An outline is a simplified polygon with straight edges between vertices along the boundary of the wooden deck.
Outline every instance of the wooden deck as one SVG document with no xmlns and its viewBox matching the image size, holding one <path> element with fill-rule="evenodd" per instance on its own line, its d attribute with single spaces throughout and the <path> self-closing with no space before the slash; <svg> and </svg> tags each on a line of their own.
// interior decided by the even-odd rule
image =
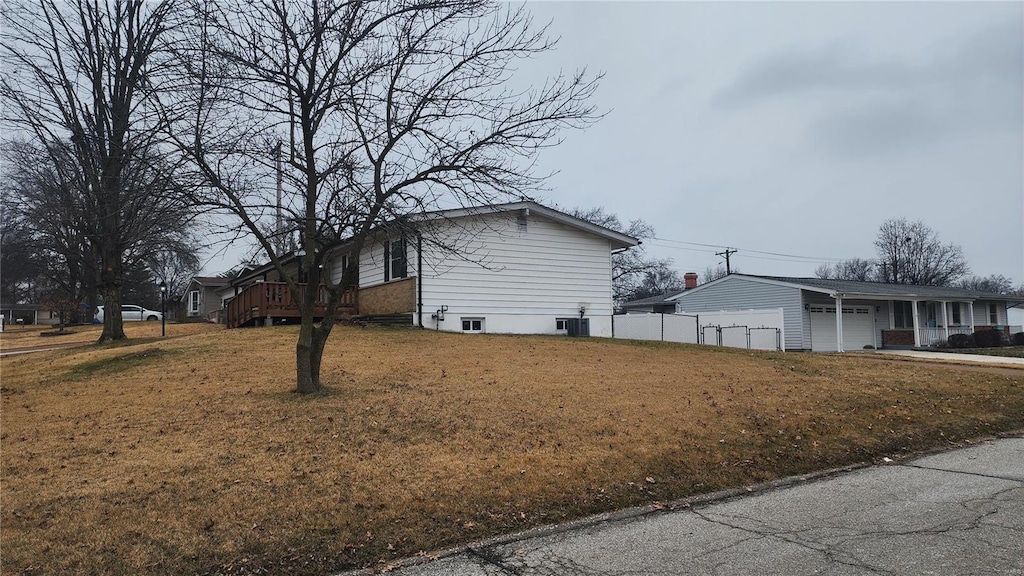
<svg viewBox="0 0 1024 576">
<path fill-rule="evenodd" d="M 245 290 L 227 302 L 225 308 L 225 324 L 227 328 L 233 328 L 254 325 L 262 325 L 267 317 L 272 318 L 275 323 L 282 320 L 300 318 L 299 310 L 286 283 L 282 282 L 258 282 L 245 288 Z M 343 296 L 336 313 L 338 317 L 352 316 L 358 312 L 356 291 L 350 288 Z M 324 315 L 328 294 L 325 286 L 319 284 L 314 318 L 320 320 Z M 307 289 L 307 284 L 299 284 L 300 288 Z"/>
</svg>

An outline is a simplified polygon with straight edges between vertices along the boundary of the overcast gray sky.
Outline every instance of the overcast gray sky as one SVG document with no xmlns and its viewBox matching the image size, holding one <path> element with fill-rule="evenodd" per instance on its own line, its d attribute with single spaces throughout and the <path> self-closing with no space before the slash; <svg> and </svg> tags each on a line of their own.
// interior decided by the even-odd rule
<svg viewBox="0 0 1024 576">
<path fill-rule="evenodd" d="M 738 248 L 732 264 L 745 273 L 810 276 L 818 265 L 838 259 L 874 256 L 873 239 L 886 217 L 920 219 L 937 231 L 943 241 L 961 245 L 975 275 L 1004 274 L 1020 284 L 1024 276 L 1024 3 L 940 2 L 882 3 L 528 2 L 538 24 L 551 21 L 551 33 L 561 38 L 556 50 L 520 69 L 526 77 L 585 66 L 606 73 L 596 101 L 609 115 L 587 131 L 570 133 L 564 143 L 541 154 L 540 168 L 558 171 L 543 199 L 564 208 L 604 206 L 626 221 L 639 218 L 653 225 L 660 239 L 644 243 L 652 254 L 673 258 L 678 271 L 700 271 L 721 261 L 706 244 Z M 218 272 L 237 262 L 213 259 L 205 271 Z M 811 257 L 785 258 L 755 251 Z"/>
<path fill-rule="evenodd" d="M 749 250 L 825 258 L 874 257 L 873 241 L 881 221 L 897 215 L 926 222 L 946 241 L 961 245 L 975 274 L 1003 274 L 1024 282 L 1024 61 L 1024 4 L 967 2 L 857 3 L 807 2 L 721 3 L 546 2 L 527 4 L 539 22 L 551 21 L 551 31 L 562 38 L 556 51 L 536 66 L 586 67 L 606 72 L 596 103 L 610 114 L 593 128 L 569 135 L 563 145 L 542 154 L 541 166 L 558 171 L 546 199 L 562 206 L 604 206 L 626 220 L 641 218 L 652 224 L 661 240 L 645 243 L 654 254 L 674 258 L 677 270 L 700 272 L 722 260 L 711 249 L 667 240 L 738 247 L 733 262 L 743 273 L 811 276 L 821 261 L 788 261 Z"/>
</svg>

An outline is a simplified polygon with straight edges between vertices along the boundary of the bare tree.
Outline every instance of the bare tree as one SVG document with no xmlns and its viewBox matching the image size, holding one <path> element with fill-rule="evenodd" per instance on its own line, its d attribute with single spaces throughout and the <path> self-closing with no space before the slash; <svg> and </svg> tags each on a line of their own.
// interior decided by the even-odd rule
<svg viewBox="0 0 1024 576">
<path fill-rule="evenodd" d="M 862 281 L 874 281 L 878 279 L 876 263 L 870 260 L 858 258 L 854 258 L 838 262 L 834 264 L 825 264 L 819 267 L 815 271 L 815 277 L 825 279 L 836 279 Z"/>
<path fill-rule="evenodd" d="M 39 297 L 38 284 L 46 265 L 45 261 L 37 250 L 37 241 L 23 208 L 5 186 L 0 203 L 0 301 L 6 304 L 37 302 Z"/>
<path fill-rule="evenodd" d="M 99 246 L 93 241 L 102 234 L 102 222 L 93 209 L 92 196 L 70 143 L 56 142 L 44 147 L 23 142 L 10 142 L 4 151 L 5 186 L 25 212 L 31 225 L 38 252 L 44 254 L 47 266 L 43 271 L 54 293 L 88 304 L 91 310 L 97 305 L 100 289 Z M 171 171 L 154 152 L 143 150 L 129 155 L 122 171 L 122 214 L 119 236 L 122 267 L 119 294 L 129 288 L 133 294 L 150 294 L 156 286 L 138 286 L 138 282 L 151 279 L 161 261 L 169 258 L 198 265 L 192 231 L 195 211 L 186 204 L 186 196 L 170 175 Z"/>
<path fill-rule="evenodd" d="M 0 52 L 10 67 L 0 80 L 0 93 L 5 101 L 5 124 L 28 133 L 47 150 L 54 150 L 70 138 L 75 159 L 85 184 L 82 189 L 88 213 L 95 217 L 97 226 L 86 233 L 97 250 L 101 293 L 107 307 L 100 342 L 125 338 L 120 311 L 120 290 L 123 279 L 125 234 L 132 208 L 124 184 L 124 169 L 132 153 L 149 148 L 155 127 L 142 98 L 149 62 L 166 27 L 170 1 L 118 0 L 72 0 L 35 0 L 7 3 L 3 12 L 3 31 L 0 35 Z"/>
<path fill-rule="evenodd" d="M 684 280 L 677 270 L 671 268 L 668 262 L 663 261 L 658 265 L 645 272 L 641 281 L 629 299 L 639 299 L 674 292 L 682 291 L 684 287 Z"/>
<path fill-rule="evenodd" d="M 621 303 L 657 294 L 662 292 L 650 293 L 660 287 L 682 286 L 682 281 L 677 272 L 671 268 L 672 259 L 659 259 L 648 255 L 642 245 L 612 254 L 612 281 L 614 302 Z M 624 225 L 617 215 L 610 213 L 604 207 L 586 208 L 577 207 L 569 211 L 571 215 L 642 240 L 653 238 L 655 234 L 654 228 L 644 221 L 639 219 L 630 221 L 628 225 Z"/>
<path fill-rule="evenodd" d="M 703 272 L 701 276 L 701 283 L 705 284 L 724 277 L 728 275 L 729 273 L 724 265 L 720 263 L 716 266 L 708 266 Z M 731 273 L 740 273 L 739 269 L 734 266 L 733 265 Z"/>
<path fill-rule="evenodd" d="M 956 286 L 970 291 L 998 294 L 1006 294 L 1011 295 L 1017 293 L 1014 287 L 1011 279 L 1003 275 L 994 274 L 986 277 L 973 276 L 963 279 L 956 283 Z"/>
<path fill-rule="evenodd" d="M 48 149 L 25 142 L 7 142 L 4 151 L 4 185 L 25 213 L 35 240 L 34 251 L 42 256 L 45 264 L 40 273 L 46 280 L 49 294 L 87 302 L 91 310 L 98 302 L 98 256 L 88 234 L 90 212 L 83 192 L 85 184 L 69 143 Z"/>
<path fill-rule="evenodd" d="M 936 232 L 920 221 L 911 222 L 904 218 L 886 220 L 880 227 L 875 243 L 880 269 L 880 280 L 891 283 L 902 284 L 947 286 L 969 273 L 969 268 L 959 246 L 941 243 Z"/>
<path fill-rule="evenodd" d="M 166 298 L 182 297 L 192 277 L 196 275 L 202 267 L 195 251 L 162 250 L 151 255 L 147 260 L 147 266 L 159 281 L 166 283 L 167 290 Z"/>
<path fill-rule="evenodd" d="M 486 204 L 527 195 L 544 181 L 531 168 L 537 151 L 556 142 L 559 129 L 585 126 L 597 118 L 588 101 L 597 84 L 583 73 L 549 79 L 544 85 L 516 89 L 512 82 L 515 62 L 552 49 L 543 29 L 534 29 L 525 9 L 479 0 L 401 0 L 389 3 L 307 0 L 299 2 L 226 0 L 215 4 L 195 1 L 186 18 L 188 30 L 178 36 L 172 69 L 183 73 L 161 77 L 161 107 L 168 122 L 168 134 L 195 168 L 195 174 L 210 193 L 197 200 L 229 214 L 257 241 L 286 283 L 301 313 L 301 324 L 296 350 L 297 391 L 305 393 L 320 390 L 320 361 L 342 294 L 355 282 L 355 270 L 330 270 L 331 253 L 341 249 L 356 255 L 379 227 L 415 220 L 416 214 L 444 206 Z M 318 271 L 328 294 L 323 320 L 315 325 L 316 290 L 308 290 L 284 267 L 274 234 L 297 234 L 299 266 L 315 279 Z M 276 226 L 278 180 L 280 176 L 285 226 Z M 283 142 L 281 173 L 276 170 L 274 147 Z"/>
</svg>

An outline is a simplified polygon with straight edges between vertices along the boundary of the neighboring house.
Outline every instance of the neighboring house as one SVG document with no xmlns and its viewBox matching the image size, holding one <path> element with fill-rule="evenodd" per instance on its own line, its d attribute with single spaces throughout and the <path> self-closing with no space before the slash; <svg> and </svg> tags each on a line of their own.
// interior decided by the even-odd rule
<svg viewBox="0 0 1024 576">
<path fill-rule="evenodd" d="M 1024 332 L 1024 308 L 1017 307 L 1008 309 L 1008 322 L 1011 333 Z"/>
<path fill-rule="evenodd" d="M 623 312 L 627 314 L 660 313 L 675 313 L 675 301 L 667 301 L 672 297 L 679 295 L 685 290 L 696 288 L 698 275 L 691 272 L 684 275 L 684 289 L 666 292 L 662 294 L 630 301 L 623 304 L 620 307 Z"/>
<path fill-rule="evenodd" d="M 55 325 L 59 323 L 59 318 L 56 312 L 51 311 L 44 306 L 39 304 L 5 304 L 0 305 L 0 315 L 2 315 L 6 324 L 15 324 L 20 320 L 20 324 L 31 325 Z"/>
<path fill-rule="evenodd" d="M 551 334 L 565 333 L 581 317 L 593 336 L 611 336 L 612 296 L 611 253 L 637 246 L 639 240 L 533 202 L 524 201 L 500 205 L 448 210 L 418 215 L 400 225 L 383 226 L 367 241 L 358 256 L 343 248 L 335 251 L 322 272 L 337 283 L 346 265 L 358 266 L 358 288 L 345 303 L 349 312 L 363 316 L 388 316 L 401 322 L 430 329 L 460 332 Z M 270 271 L 256 272 L 268 274 L 261 286 L 238 287 L 240 291 L 228 301 L 229 325 L 234 301 L 241 302 L 238 316 L 256 320 L 262 301 L 290 301 L 290 295 L 282 295 Z"/>
<path fill-rule="evenodd" d="M 984 293 L 947 287 L 902 285 L 870 282 L 734 274 L 666 298 L 664 303 L 675 303 L 677 313 L 696 313 L 725 310 L 784 308 L 785 350 L 841 351 L 867 348 L 932 346 L 943 342 L 952 334 L 997 328 L 1009 334 L 1007 310 L 1024 303 L 1024 297 Z"/>
<path fill-rule="evenodd" d="M 230 279 L 219 277 L 196 277 L 192 278 L 182 296 L 181 302 L 186 317 L 199 317 L 218 322 L 218 316 L 222 306 L 221 299 L 218 294 L 219 290 L 229 284 Z"/>
</svg>

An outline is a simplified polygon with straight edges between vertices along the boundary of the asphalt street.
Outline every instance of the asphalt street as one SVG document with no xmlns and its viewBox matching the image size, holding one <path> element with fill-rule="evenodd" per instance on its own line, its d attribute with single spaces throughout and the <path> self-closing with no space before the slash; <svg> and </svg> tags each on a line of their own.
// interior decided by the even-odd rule
<svg viewBox="0 0 1024 576">
<path fill-rule="evenodd" d="M 1024 575 L 1024 438 L 1016 437 L 983 442 L 966 448 L 805 481 L 744 496 L 699 503 L 682 510 L 641 514 L 615 520 L 595 520 L 537 531 L 533 534 L 474 544 L 432 562 L 400 568 L 391 573 L 406 576 L 555 575 L 758 575 L 763 574 L 898 575 Z"/>
</svg>

